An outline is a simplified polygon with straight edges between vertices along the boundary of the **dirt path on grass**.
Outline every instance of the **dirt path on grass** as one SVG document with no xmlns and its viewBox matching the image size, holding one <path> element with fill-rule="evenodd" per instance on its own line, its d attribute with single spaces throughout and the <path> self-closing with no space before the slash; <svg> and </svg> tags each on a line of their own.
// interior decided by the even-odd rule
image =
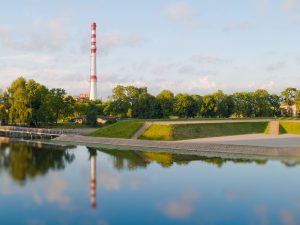
<svg viewBox="0 0 300 225">
<path fill-rule="evenodd" d="M 145 122 L 141 128 L 130 138 L 133 139 L 137 139 L 150 127 L 151 123 L 147 122 Z"/>
</svg>

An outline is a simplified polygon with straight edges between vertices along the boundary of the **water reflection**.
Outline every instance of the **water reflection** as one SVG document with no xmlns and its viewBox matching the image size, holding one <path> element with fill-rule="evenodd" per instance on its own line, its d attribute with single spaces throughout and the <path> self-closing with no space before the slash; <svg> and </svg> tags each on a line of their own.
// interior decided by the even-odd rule
<svg viewBox="0 0 300 225">
<path fill-rule="evenodd" d="M 29 178 L 33 178 L 37 176 L 43 176 L 50 170 L 62 170 L 69 164 L 73 162 L 75 158 L 75 154 L 65 151 L 54 146 L 48 146 L 48 151 L 45 151 L 46 146 L 34 145 L 27 144 L 15 142 L 5 142 L 1 141 L 0 144 L 0 172 L 4 170 L 8 172 L 13 179 L 23 185 Z"/>
<path fill-rule="evenodd" d="M 159 152 L 149 152 L 133 150 L 110 150 L 99 148 L 87 148 L 83 146 L 79 146 L 74 149 L 65 151 L 56 147 L 38 145 L 34 146 L 15 142 L 4 142 L 0 141 L 0 224 L 31 224 L 38 221 L 42 224 L 160 224 L 164 225 L 175 224 L 287 224 L 299 224 L 300 218 L 298 214 L 300 207 L 299 183 L 297 179 L 300 175 L 299 164 L 299 158 L 287 158 L 278 160 L 260 159 L 210 157 L 196 154 L 192 155 L 175 154 Z M 19 215 L 12 218 L 8 216 L 13 214 Z"/>
<path fill-rule="evenodd" d="M 96 149 L 88 148 L 88 149 L 90 156 L 90 196 L 91 208 L 96 208 L 96 175 L 96 159 L 97 153 Z"/>
<path fill-rule="evenodd" d="M 228 162 L 232 162 L 236 164 L 244 163 L 254 163 L 258 165 L 265 165 L 268 160 L 266 159 L 256 159 L 234 158 L 210 157 L 206 156 L 196 155 L 175 154 L 159 152 L 149 152 L 133 150 L 118 150 L 96 149 L 102 152 L 109 155 L 113 158 L 113 162 L 114 168 L 118 170 L 122 170 L 126 169 L 129 170 L 133 170 L 139 168 L 147 168 L 148 165 L 154 162 L 158 163 L 160 165 L 164 168 L 168 168 L 175 164 L 180 165 L 186 165 L 193 161 L 201 161 L 207 163 L 212 164 L 220 168 Z M 288 167 L 292 167 L 300 165 L 300 158 L 291 158 L 289 159 L 284 159 L 280 160 L 282 164 Z"/>
</svg>

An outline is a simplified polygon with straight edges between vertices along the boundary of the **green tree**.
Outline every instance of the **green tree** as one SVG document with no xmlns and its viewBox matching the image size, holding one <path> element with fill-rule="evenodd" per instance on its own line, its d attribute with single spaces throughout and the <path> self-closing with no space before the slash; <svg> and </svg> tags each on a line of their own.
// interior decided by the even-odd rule
<svg viewBox="0 0 300 225">
<path fill-rule="evenodd" d="M 157 107 L 158 105 L 156 101 L 155 97 L 147 93 L 142 93 L 141 95 L 140 93 L 138 100 L 134 103 L 133 108 L 133 117 L 140 118 L 157 118 Z"/>
<path fill-rule="evenodd" d="M 166 118 L 172 115 L 173 114 L 174 100 L 175 102 L 174 95 L 171 91 L 167 90 L 162 90 L 156 97 L 156 99 L 160 107 L 162 116 L 164 118 Z"/>
<path fill-rule="evenodd" d="M 191 95 L 192 99 L 193 97 L 194 102 L 194 106 L 195 114 L 196 116 L 200 116 L 201 114 L 200 115 L 202 104 L 203 106 L 203 97 L 199 95 Z"/>
<path fill-rule="evenodd" d="M 28 80 L 26 83 L 26 89 L 28 94 L 29 102 L 29 106 L 32 110 L 32 114 L 30 120 L 30 124 L 34 124 L 36 126 L 40 125 L 41 123 L 45 123 L 45 112 L 42 111 L 42 105 L 45 97 L 48 93 L 49 92 L 47 88 L 45 86 L 38 83 L 33 80 Z"/>
<path fill-rule="evenodd" d="M 217 92 L 213 94 L 214 101 L 216 104 L 216 109 L 215 107 L 216 112 L 216 116 L 220 118 L 222 117 L 226 117 L 224 118 L 231 116 L 231 115 L 233 111 L 233 101 L 231 97 L 223 93 L 223 91 L 219 90 Z"/>
<path fill-rule="evenodd" d="M 88 103 L 84 102 L 76 102 L 74 106 L 74 116 L 78 117 L 79 116 L 86 115 L 88 111 Z"/>
<path fill-rule="evenodd" d="M 253 94 L 254 104 L 254 115 L 257 117 L 266 117 L 271 115 L 272 113 L 271 107 L 269 99 L 269 93 L 265 90 L 261 89 L 257 89 Z"/>
<path fill-rule="evenodd" d="M 294 103 L 295 99 L 295 95 L 297 90 L 296 88 L 288 87 L 290 88 L 286 88 L 283 92 L 282 90 L 281 94 L 283 98 L 283 102 L 287 104 L 288 106 L 292 106 L 295 102 Z"/>
<path fill-rule="evenodd" d="M 89 125 L 96 127 L 97 125 L 98 109 L 96 104 L 92 102 L 91 101 L 88 105 L 88 107 L 86 117 L 86 123 Z"/>
<path fill-rule="evenodd" d="M 43 176 L 49 171 L 61 170 L 74 161 L 75 156 L 72 152 L 54 149 L 47 150 L 36 147 L 34 147 L 28 144 L 12 142 L 8 144 L 2 143 L 0 146 L 0 173 L 4 170 L 6 170 L 12 179 L 18 181 L 21 185 L 25 183 L 27 179 L 32 179 L 38 176 Z"/>
<path fill-rule="evenodd" d="M 112 106 L 113 104 L 111 100 L 107 101 L 102 103 L 103 113 L 104 115 L 108 116 L 113 114 L 112 110 Z"/>
<path fill-rule="evenodd" d="M 29 124 L 32 114 L 32 110 L 30 107 L 30 103 L 29 94 L 26 88 L 26 81 L 22 76 L 14 81 L 8 89 L 9 99 L 10 108 L 9 111 L 9 120 L 11 123 L 24 124 Z"/>
<path fill-rule="evenodd" d="M 217 113 L 217 105 L 216 98 L 211 94 L 203 96 L 203 99 L 202 104 L 200 110 L 200 114 L 204 117 L 216 117 Z"/>
<path fill-rule="evenodd" d="M 272 115 L 273 116 L 281 116 L 281 112 L 280 107 L 281 100 L 280 96 L 279 96 L 275 94 L 270 94 L 268 100 L 271 107 Z"/>
<path fill-rule="evenodd" d="M 192 117 L 196 116 L 197 112 L 197 105 L 195 101 L 190 95 L 186 94 L 177 94 L 175 98 L 174 108 L 174 112 L 177 116 L 184 117 Z"/>
<path fill-rule="evenodd" d="M 294 101 L 297 108 L 297 112 L 299 112 L 300 110 L 300 92 L 298 89 L 295 93 Z"/>
<path fill-rule="evenodd" d="M 42 107 L 42 111 L 45 116 L 45 121 L 52 123 L 54 123 L 52 122 L 58 123 L 59 120 L 63 120 L 69 117 L 70 116 L 74 113 L 74 109 L 75 101 L 71 96 L 66 96 L 66 93 L 64 89 L 56 88 L 52 89 L 51 89 L 45 97 Z"/>
<path fill-rule="evenodd" d="M 121 117 L 125 117 L 128 111 L 128 110 L 131 106 L 128 96 L 126 94 L 126 88 L 123 86 L 119 85 L 115 87 L 114 87 L 112 92 L 113 92 L 111 99 L 112 100 L 111 105 L 111 110 L 112 114 L 117 115 Z"/>
<path fill-rule="evenodd" d="M 250 117 L 254 116 L 254 107 L 253 92 L 237 92 L 232 95 L 232 99 L 234 104 L 233 111 L 234 114 L 238 117 Z"/>
<path fill-rule="evenodd" d="M 6 96 L 5 92 L 0 91 L 0 124 L 3 123 L 9 122 L 8 121 L 8 103 L 7 105 L 6 101 L 7 103 Z"/>
</svg>

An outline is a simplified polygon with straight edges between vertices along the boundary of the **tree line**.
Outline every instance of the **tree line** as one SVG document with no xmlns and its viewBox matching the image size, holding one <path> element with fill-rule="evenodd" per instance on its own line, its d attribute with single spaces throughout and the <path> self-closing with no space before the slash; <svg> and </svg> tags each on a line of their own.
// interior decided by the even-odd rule
<svg viewBox="0 0 300 225">
<path fill-rule="evenodd" d="M 223 118 L 234 117 L 238 118 L 253 117 L 270 117 L 293 116 L 292 106 L 295 104 L 298 110 L 300 107 L 300 91 L 295 88 L 288 88 L 281 92 L 281 95 L 273 94 L 269 94 L 265 89 L 259 89 L 253 92 L 238 92 L 231 94 L 225 94 L 223 91 L 219 90 L 214 93 L 202 96 L 194 94 L 193 95 L 181 93 L 175 95 L 169 90 L 162 90 L 158 95 L 154 96 L 147 92 L 147 87 L 123 86 L 119 85 L 113 88 L 112 95 L 108 101 L 103 103 L 103 110 L 104 114 L 118 115 L 120 117 L 147 118 L 168 118 L 172 116 L 187 118 L 199 117 L 208 118 Z M 286 105 L 286 109 L 281 107 L 282 103 Z"/>
<path fill-rule="evenodd" d="M 155 96 L 149 93 L 146 87 L 123 86 L 119 85 L 113 88 L 112 94 L 107 101 L 95 101 L 81 102 L 68 95 L 64 89 L 57 88 L 49 89 L 45 86 L 33 80 L 26 80 L 23 76 L 14 81 L 4 92 L 0 93 L 0 121 L 15 124 L 24 124 L 34 126 L 40 126 L 44 124 L 53 124 L 79 116 L 86 115 L 88 124 L 95 125 L 97 116 L 102 115 L 120 117 L 150 119 L 167 118 L 174 116 L 185 118 L 201 117 L 206 118 L 222 118 L 235 117 L 239 118 L 252 117 L 269 117 L 292 116 L 293 112 L 290 107 L 294 105 L 300 110 L 300 91 L 295 88 L 290 87 L 282 91 L 280 95 L 274 94 L 269 94 L 265 89 L 259 89 L 253 92 L 238 92 L 231 94 L 226 94 L 220 90 L 214 93 L 201 96 L 196 94 L 192 95 L 183 93 L 175 94 L 169 90 L 162 90 L 159 94 Z M 280 106 L 283 102 L 287 106 L 285 110 Z"/>
</svg>

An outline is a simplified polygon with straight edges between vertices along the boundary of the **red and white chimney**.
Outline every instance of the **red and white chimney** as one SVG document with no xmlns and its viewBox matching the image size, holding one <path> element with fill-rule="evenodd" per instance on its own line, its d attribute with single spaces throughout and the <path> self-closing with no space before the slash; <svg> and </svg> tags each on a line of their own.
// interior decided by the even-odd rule
<svg viewBox="0 0 300 225">
<path fill-rule="evenodd" d="M 96 208 L 96 155 L 92 155 L 90 159 L 90 198 L 91 208 Z"/>
<path fill-rule="evenodd" d="M 96 50 L 97 52 L 96 43 L 96 23 L 94 22 L 92 22 L 91 27 L 91 50 L 90 73 L 90 94 L 89 99 L 92 100 L 96 100 L 97 98 L 97 82 L 96 63 Z"/>
</svg>

